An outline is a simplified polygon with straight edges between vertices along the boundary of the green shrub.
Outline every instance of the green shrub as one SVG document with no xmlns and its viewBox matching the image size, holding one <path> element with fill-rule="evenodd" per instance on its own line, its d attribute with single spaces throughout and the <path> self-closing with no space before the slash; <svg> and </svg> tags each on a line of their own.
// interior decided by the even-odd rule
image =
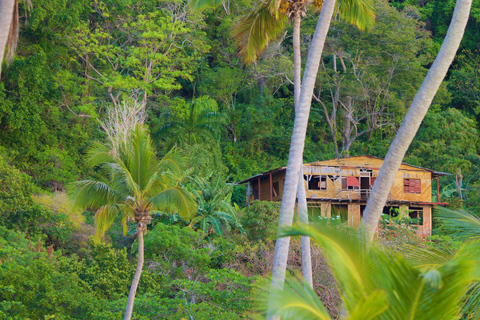
<svg viewBox="0 0 480 320">
<path fill-rule="evenodd" d="M 278 221 L 280 209 L 280 202 L 260 201 L 256 200 L 246 207 L 241 218 L 241 223 L 247 235 L 248 239 L 252 241 L 269 240 L 275 240 L 278 226 Z"/>
</svg>

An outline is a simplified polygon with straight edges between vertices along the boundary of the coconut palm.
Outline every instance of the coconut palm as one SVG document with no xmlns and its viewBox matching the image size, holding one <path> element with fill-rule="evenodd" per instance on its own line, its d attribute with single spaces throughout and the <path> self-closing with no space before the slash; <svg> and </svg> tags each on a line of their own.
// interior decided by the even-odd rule
<svg viewBox="0 0 480 320">
<path fill-rule="evenodd" d="M 98 143 L 88 152 L 88 162 L 92 167 L 102 165 L 106 166 L 111 174 L 109 182 L 103 182 L 91 180 L 83 180 L 69 185 L 68 194 L 73 201 L 75 207 L 83 209 L 90 208 L 96 209 L 95 220 L 95 240 L 99 241 L 104 233 L 112 224 L 118 215 L 122 216 L 122 223 L 125 235 L 127 232 L 127 220 L 134 220 L 137 226 L 138 258 L 136 271 L 129 294 L 125 315 L 125 319 L 131 319 L 135 295 L 142 271 L 144 260 L 144 234 L 152 218 L 151 214 L 152 210 L 175 210 L 184 217 L 188 218 L 192 215 L 196 208 L 194 197 L 179 185 L 183 172 L 181 158 L 173 150 L 158 161 L 149 135 L 144 127 L 138 124 L 125 139 L 114 148 Z"/>
<path fill-rule="evenodd" d="M 444 41 L 436 58 L 414 99 L 391 145 L 380 170 L 378 176 L 364 212 L 361 225 L 365 232 L 369 242 L 373 241 L 374 234 L 396 174 L 404 157 L 428 110 L 434 97 L 444 78 L 454 58 L 463 36 L 470 12 L 472 0 L 457 0 L 453 16 Z"/>
<path fill-rule="evenodd" d="M 238 230 L 244 232 L 242 227 L 238 221 L 235 213 L 235 209 L 231 204 L 232 187 L 228 185 L 219 177 L 209 180 L 202 178 L 197 178 L 193 179 L 194 185 L 194 190 L 192 192 L 196 197 L 198 205 L 198 209 L 195 216 L 191 221 L 190 226 L 200 229 L 207 235 L 212 234 L 222 235 L 224 229 L 229 231 L 233 228 Z"/>
<path fill-rule="evenodd" d="M 342 301 L 348 313 L 347 319 L 457 319 L 462 309 L 462 299 L 469 289 L 478 279 L 479 257 L 469 254 L 460 254 L 453 259 L 445 261 L 428 270 L 422 271 L 410 263 L 401 255 L 393 251 L 378 247 L 368 249 L 365 238 L 352 233 L 347 233 L 337 227 L 304 225 L 300 225 L 284 231 L 280 236 L 308 235 L 322 247 L 331 270 L 342 291 Z M 275 299 L 271 306 L 272 313 L 285 319 L 331 319 L 321 301 L 312 289 L 296 281 L 289 281 L 283 290 L 271 292 Z M 469 244 L 468 249 L 478 252 L 480 245 L 479 241 Z"/>
<path fill-rule="evenodd" d="M 255 61 L 270 41 L 276 39 L 284 29 L 287 20 L 293 21 L 293 42 L 294 64 L 294 98 L 295 110 L 297 110 L 301 91 L 301 65 L 300 32 L 301 19 L 306 15 L 307 6 L 312 4 L 315 10 L 320 10 L 323 4 L 323 0 L 301 0 L 289 1 L 285 0 L 275 1 L 264 1 L 249 13 L 242 17 L 233 32 L 241 55 L 247 63 Z M 355 25 L 362 30 L 372 27 L 375 19 L 372 3 L 368 1 L 350 0 L 342 0 L 338 2 L 340 17 L 350 23 Z M 302 170 L 300 170 L 297 188 L 299 215 L 302 222 L 308 222 L 308 212 Z M 310 247 L 308 237 L 302 237 L 302 262 L 303 274 L 308 283 L 313 287 L 311 268 Z"/>
<path fill-rule="evenodd" d="M 158 130 L 157 135 L 160 137 L 175 137 L 174 142 L 179 145 L 188 144 L 190 145 L 200 143 L 209 142 L 213 140 L 218 141 L 221 128 L 226 122 L 226 117 L 222 114 L 217 112 L 217 106 L 216 101 L 207 96 L 203 96 L 192 100 L 189 104 L 188 112 L 185 117 L 174 117 Z"/>
<path fill-rule="evenodd" d="M 295 201 L 295 196 L 299 183 L 304 181 L 298 178 L 302 172 L 303 160 L 303 153 L 306 133 L 312 97 L 323 49 L 330 24 L 335 8 L 336 0 L 325 0 L 322 7 L 310 48 L 301 85 L 300 93 L 298 93 L 298 102 L 295 107 L 296 111 L 287 167 L 282 204 L 280 212 L 279 229 L 292 224 Z M 278 290 L 282 287 L 285 278 L 286 266 L 288 256 L 289 240 L 288 236 L 277 240 L 275 246 L 275 252 L 272 273 L 272 278 L 271 287 L 272 291 Z M 365 9 L 372 6 L 368 1 L 359 1 L 364 5 L 351 5 L 356 2 L 346 1 L 343 6 L 346 12 L 346 15 L 355 20 L 355 12 L 358 18 L 360 15 L 365 13 L 361 8 Z M 268 304 L 275 305 L 274 297 L 271 297 Z M 270 320 L 274 318 L 273 314 L 269 312 L 268 317 Z"/>
<path fill-rule="evenodd" d="M 335 7 L 335 0 L 325 0 L 318 21 L 314 35 L 313 35 L 304 73 L 298 105 L 296 108 L 294 124 L 289 152 L 285 181 L 279 220 L 279 230 L 292 225 L 295 202 L 300 173 L 302 172 L 304 147 L 307 127 L 314 87 L 322 53 L 328 31 Z M 271 290 L 273 292 L 282 288 L 284 283 L 290 238 L 284 237 L 277 240 L 275 244 L 275 251 L 272 271 Z M 275 303 L 273 295 L 269 300 L 269 303 L 272 307 L 267 315 L 268 319 L 273 319 L 273 307 Z"/>
</svg>

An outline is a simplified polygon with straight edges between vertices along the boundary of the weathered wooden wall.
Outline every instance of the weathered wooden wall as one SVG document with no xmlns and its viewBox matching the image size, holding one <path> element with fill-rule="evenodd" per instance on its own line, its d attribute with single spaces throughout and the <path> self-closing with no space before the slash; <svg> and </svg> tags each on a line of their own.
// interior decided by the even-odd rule
<svg viewBox="0 0 480 320">
<path fill-rule="evenodd" d="M 355 177 L 360 178 L 362 170 L 366 169 L 371 170 L 371 178 L 377 178 L 383 160 L 366 157 L 354 157 L 342 159 L 323 161 L 304 165 L 304 175 L 323 175 L 327 176 L 327 190 L 308 190 L 308 185 L 305 180 L 305 185 L 307 198 L 316 199 L 331 199 L 354 200 L 360 200 L 360 190 L 342 190 L 342 177 Z M 431 172 L 426 170 L 402 164 L 396 175 L 394 182 L 389 195 L 389 201 L 428 202 L 432 201 L 432 194 Z M 421 182 L 421 193 L 417 194 L 404 192 L 404 179 L 419 179 Z M 333 182 L 330 177 L 335 176 Z"/>
<path fill-rule="evenodd" d="M 279 186 L 279 192 L 277 196 L 275 196 L 272 190 L 272 201 L 280 201 L 282 198 L 284 186 L 285 175 L 285 171 L 280 171 L 272 173 L 272 187 L 275 182 L 278 182 Z M 270 201 L 270 177 L 271 176 L 268 175 L 260 177 L 260 201 Z M 252 188 L 252 190 L 258 186 L 258 176 L 250 181 Z M 254 201 L 253 193 L 250 197 L 250 202 Z"/>
</svg>

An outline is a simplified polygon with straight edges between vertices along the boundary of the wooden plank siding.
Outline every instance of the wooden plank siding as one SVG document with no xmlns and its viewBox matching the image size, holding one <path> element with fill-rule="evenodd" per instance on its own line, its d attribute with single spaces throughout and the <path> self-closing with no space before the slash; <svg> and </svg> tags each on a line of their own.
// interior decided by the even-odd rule
<svg viewBox="0 0 480 320">
<path fill-rule="evenodd" d="M 342 190 L 342 178 L 355 177 L 358 179 L 368 170 L 371 176 L 370 185 L 377 177 L 383 160 L 368 158 L 370 157 L 353 157 L 343 159 L 331 160 L 307 164 L 303 166 L 304 175 L 307 177 L 312 176 L 326 176 L 326 190 L 309 190 L 308 183 L 305 179 L 304 181 L 307 199 L 328 199 L 340 201 L 357 201 L 362 200 L 361 195 L 360 188 L 353 190 Z M 397 173 L 387 201 L 410 202 L 432 202 L 432 176 L 430 171 L 413 167 L 406 165 L 402 165 Z M 260 199 L 264 201 L 279 201 L 282 199 L 285 175 L 285 169 L 271 173 L 272 179 L 270 184 L 270 174 L 252 178 L 250 182 L 252 189 L 252 193 L 250 196 L 250 202 L 255 199 L 253 190 L 257 189 L 258 179 L 260 179 Z M 420 180 L 420 193 L 405 193 L 404 179 L 413 179 Z M 276 196 L 270 188 L 277 183 L 279 192 Z"/>
<path fill-rule="evenodd" d="M 306 180 L 305 185 L 307 198 L 314 199 L 358 200 L 361 200 L 360 189 L 355 190 L 342 190 L 342 177 L 354 177 L 361 178 L 362 172 L 371 171 L 371 178 L 376 179 L 380 170 L 383 160 L 362 156 L 359 157 L 355 157 L 317 162 L 304 165 L 304 175 L 323 175 L 327 176 L 327 190 L 309 190 Z M 432 197 L 431 182 L 432 176 L 430 171 L 403 164 L 402 164 L 396 175 L 393 186 L 390 191 L 389 201 L 420 202 L 432 202 Z M 404 186 L 404 179 L 416 179 L 420 180 L 420 193 L 406 193 Z M 336 177 L 332 182 L 331 177 Z"/>
<path fill-rule="evenodd" d="M 258 178 L 260 178 L 260 200 L 265 201 L 270 201 L 271 190 L 270 187 L 270 175 L 265 175 L 267 176 L 253 178 L 251 182 L 252 191 L 257 188 Z M 279 192 L 276 197 L 272 191 L 272 201 L 281 201 L 283 193 L 285 175 L 285 171 L 280 171 L 272 174 L 272 186 L 278 182 Z M 250 196 L 250 203 L 255 200 L 254 196 L 255 192 Z"/>
</svg>

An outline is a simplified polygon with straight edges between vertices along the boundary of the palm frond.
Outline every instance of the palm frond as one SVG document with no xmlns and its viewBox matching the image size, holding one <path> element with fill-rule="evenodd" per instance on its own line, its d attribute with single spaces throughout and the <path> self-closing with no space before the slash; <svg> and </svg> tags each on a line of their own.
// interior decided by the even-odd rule
<svg viewBox="0 0 480 320">
<path fill-rule="evenodd" d="M 351 320 L 357 319 L 360 320 L 365 320 L 376 319 L 380 315 L 385 312 L 388 308 L 388 300 L 385 291 L 381 290 L 374 290 L 367 298 L 363 299 L 355 306 L 354 310 L 350 313 L 349 318 Z"/>
<path fill-rule="evenodd" d="M 92 146 L 92 147 L 87 150 L 87 164 L 91 167 L 93 167 L 107 163 L 111 163 L 114 162 L 114 158 L 112 152 L 112 150 L 105 145 L 102 144 L 98 142 L 94 142 Z"/>
<path fill-rule="evenodd" d="M 284 319 L 309 320 L 313 319 L 330 320 L 331 318 L 323 304 L 313 289 L 308 284 L 293 280 L 288 280 L 285 285 L 283 290 L 273 293 L 274 297 L 271 301 L 274 303 L 271 305 L 273 314 Z"/>
<path fill-rule="evenodd" d="M 73 207 L 82 210 L 84 210 L 89 207 L 96 208 L 106 204 L 111 204 L 116 202 L 121 201 L 120 195 L 113 189 L 105 183 L 96 181 L 88 180 L 84 180 L 82 181 L 74 182 L 69 185 L 67 190 L 67 194 L 72 201 Z"/>
<path fill-rule="evenodd" d="M 451 260 L 455 255 L 455 251 L 448 247 L 444 246 L 440 246 L 423 248 L 406 244 L 398 249 L 405 257 L 410 264 L 414 267 L 418 268 L 423 272 L 427 272 L 432 269 L 438 268 L 439 266 L 444 264 Z"/>
<path fill-rule="evenodd" d="M 363 257 L 366 253 L 366 248 L 362 246 L 355 236 L 341 231 L 341 229 L 334 228 L 324 225 L 297 225 L 281 231 L 279 236 L 288 236 L 305 235 L 310 237 L 315 241 L 319 243 L 324 250 L 330 265 L 336 269 L 334 275 L 340 286 L 343 292 L 350 292 L 345 302 L 348 311 L 353 310 L 357 302 L 365 296 L 365 288 L 367 284 L 363 281 L 368 279 L 364 274 L 367 268 L 364 266 L 365 260 Z"/>
<path fill-rule="evenodd" d="M 263 2 L 249 13 L 242 17 L 241 17 L 233 31 L 233 36 L 236 41 L 236 45 L 239 51 L 239 55 L 243 58 L 246 63 L 251 63 L 255 61 L 270 41 L 276 39 L 280 34 L 284 28 L 287 19 L 287 15 L 281 15 L 277 18 L 274 13 L 271 12 L 272 9 L 269 3 Z"/>
<path fill-rule="evenodd" d="M 179 153 L 177 149 L 171 149 L 158 163 L 158 165 L 155 171 L 166 172 L 171 172 L 173 175 L 178 177 L 181 176 L 185 169 L 186 165 L 185 158 Z"/>
<path fill-rule="evenodd" d="M 151 139 L 145 128 L 137 124 L 130 138 L 131 140 L 130 144 L 133 149 L 133 153 L 130 154 L 128 166 L 129 171 L 135 182 L 139 187 L 141 191 L 147 183 L 149 177 L 155 169 L 155 156 Z"/>
<path fill-rule="evenodd" d="M 114 178 L 115 180 L 115 184 L 121 184 L 124 186 L 124 190 L 128 190 L 129 193 L 137 198 L 140 198 L 142 193 L 141 187 L 137 183 L 136 179 L 132 174 L 128 165 L 123 162 L 122 159 L 117 159 L 116 163 L 117 167 Z"/>
<path fill-rule="evenodd" d="M 189 6 L 193 9 L 196 10 L 206 9 L 204 8 L 210 7 L 215 8 L 222 4 L 222 0 L 190 0 L 189 2 Z"/>
<path fill-rule="evenodd" d="M 442 222 L 456 230 L 457 230 L 457 234 L 470 237 L 474 236 L 476 237 L 480 236 L 480 219 L 477 217 L 463 210 L 454 211 L 441 207 L 436 207 L 436 215 Z"/>
<path fill-rule="evenodd" d="M 335 278 L 341 287 L 343 295 L 343 301 L 351 319 L 418 319 L 422 320 L 437 319 L 453 319 L 457 317 L 461 309 L 461 300 L 469 288 L 471 283 L 477 279 L 478 261 L 471 256 L 458 254 L 451 260 L 439 265 L 423 274 L 398 253 L 381 248 L 373 247 L 368 251 L 364 247 L 362 238 L 328 225 L 318 226 L 304 226 L 300 225 L 282 231 L 281 236 L 305 235 L 309 236 L 319 243 L 324 251 L 329 265 Z M 470 246 L 467 251 L 478 250 L 475 243 L 475 247 Z M 297 310 L 298 314 L 302 314 L 302 310 Z"/>
<path fill-rule="evenodd" d="M 362 31 L 371 29 L 374 25 L 375 21 L 375 12 L 373 2 L 372 0 L 339 0 L 339 12 L 342 19 L 347 22 L 358 27 Z"/>
<path fill-rule="evenodd" d="M 110 228 L 119 212 L 120 212 L 121 208 L 119 204 L 115 203 L 116 204 L 111 204 L 105 205 L 98 209 L 95 215 L 95 234 L 94 239 L 97 243 L 101 241 L 101 239 L 107 230 Z"/>
<path fill-rule="evenodd" d="M 211 216 L 207 217 L 208 220 L 210 225 L 212 226 L 216 234 L 221 235 L 222 235 L 223 231 L 222 230 L 222 225 L 217 217 L 213 216 Z"/>
<path fill-rule="evenodd" d="M 153 205 L 153 209 L 160 210 L 178 211 L 181 217 L 185 219 L 190 220 L 194 214 L 197 208 L 194 197 L 191 193 L 184 189 L 180 187 L 174 187 L 165 190 L 154 196 L 149 199 L 149 202 Z"/>
<path fill-rule="evenodd" d="M 480 317 L 480 282 L 473 282 L 468 290 L 464 304 L 462 309 L 464 313 L 469 317 L 466 318 L 471 319 L 479 319 Z"/>
</svg>

